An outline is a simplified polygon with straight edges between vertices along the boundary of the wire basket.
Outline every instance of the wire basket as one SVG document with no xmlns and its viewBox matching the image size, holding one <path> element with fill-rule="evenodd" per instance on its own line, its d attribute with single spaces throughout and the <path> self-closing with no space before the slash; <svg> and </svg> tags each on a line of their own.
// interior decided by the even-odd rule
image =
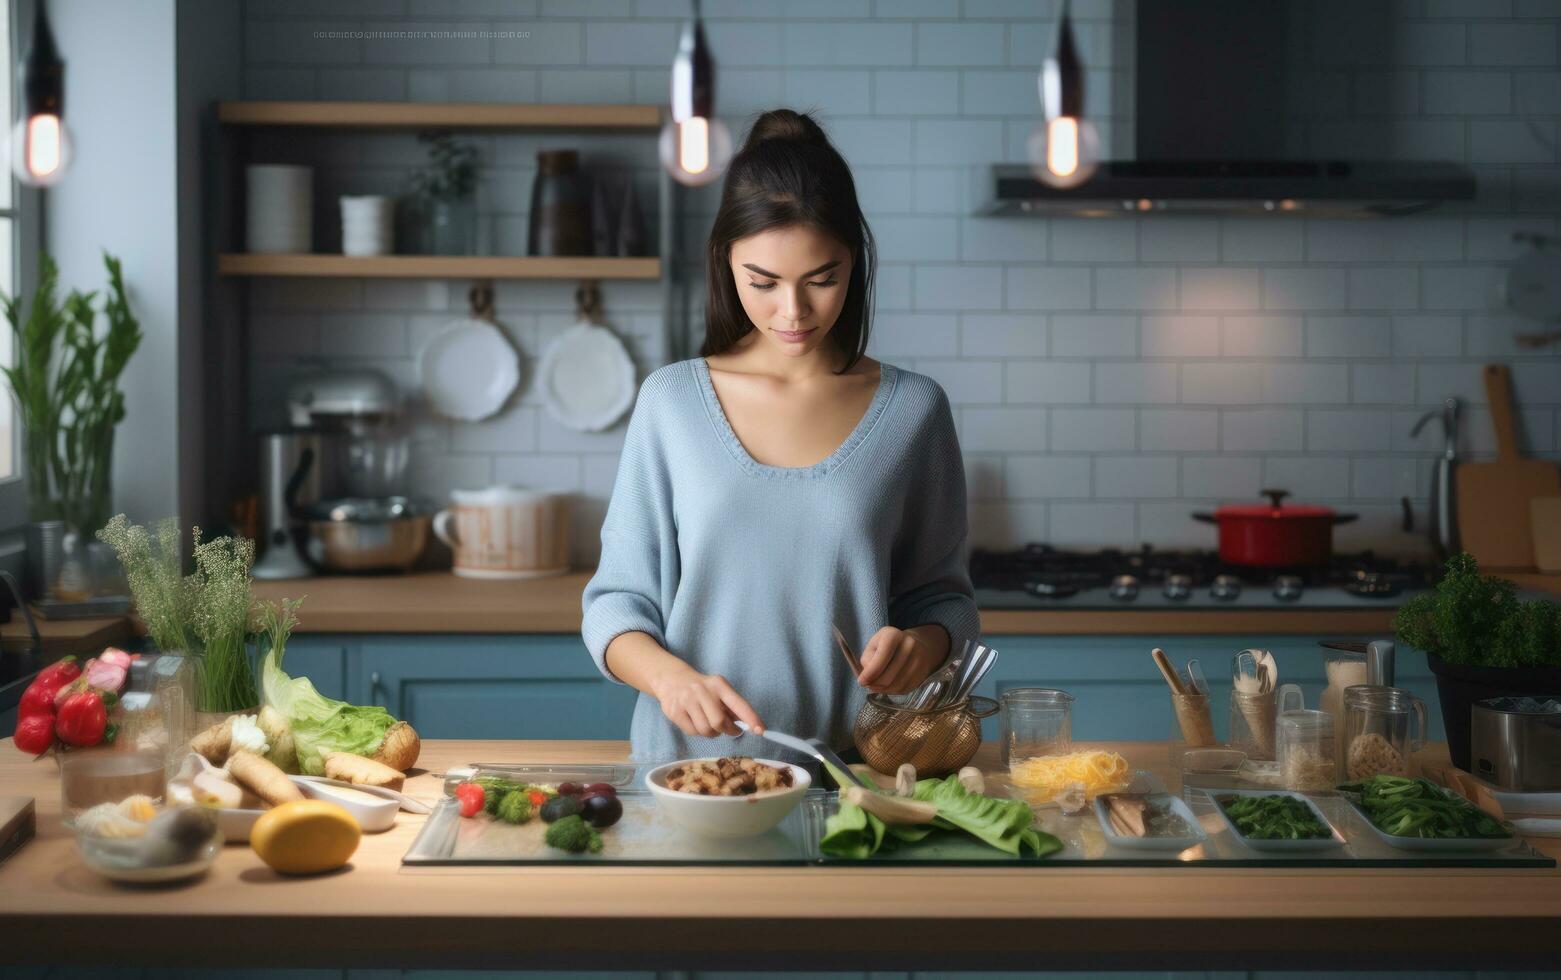
<svg viewBox="0 0 1561 980">
<path fill-rule="evenodd" d="M 969 762 L 981 744 L 981 720 L 996 714 L 999 709 L 997 702 L 987 698 L 974 696 L 949 705 L 917 709 L 895 705 L 883 694 L 871 694 L 857 716 L 853 731 L 854 742 L 864 761 L 879 773 L 894 774 L 902 764 L 911 763 L 919 776 L 934 777 L 955 772 Z"/>
</svg>

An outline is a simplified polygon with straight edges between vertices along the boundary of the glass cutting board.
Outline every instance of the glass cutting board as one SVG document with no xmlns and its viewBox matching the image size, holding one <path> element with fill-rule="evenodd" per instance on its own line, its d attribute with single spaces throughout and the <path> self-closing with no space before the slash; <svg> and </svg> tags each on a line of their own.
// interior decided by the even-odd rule
<svg viewBox="0 0 1561 980">
<path fill-rule="evenodd" d="M 1254 851 L 1231 834 L 1202 790 L 1188 790 L 1186 800 L 1208 836 L 1206 842 L 1183 851 L 1131 850 L 1109 842 L 1092 808 L 1071 817 L 1054 808 L 1037 809 L 1037 826 L 1062 840 L 1064 850 L 1044 858 L 1015 858 L 957 832 L 935 832 L 922 841 L 862 861 L 822 856 L 817 844 L 838 804 L 835 793 L 814 788 L 775 830 L 757 837 L 721 841 L 690 834 L 668 820 L 642 781 L 650 766 L 478 766 L 478 772 L 534 783 L 608 782 L 618 787 L 625 814 L 616 825 L 600 832 L 605 846 L 599 854 L 571 855 L 546 846 L 543 840 L 547 825 L 538 818 L 517 827 L 484 817 L 462 819 L 452 793 L 458 779 L 447 780 L 445 793 L 402 861 L 407 866 L 477 866 L 587 864 L 622 865 L 737 865 L 878 864 L 891 866 L 1150 867 L 1222 867 L 1421 868 L 1431 867 L 1554 868 L 1556 863 L 1517 838 L 1508 849 L 1489 852 L 1416 851 L 1394 848 L 1381 840 L 1342 796 L 1317 794 L 1310 797 L 1347 842 L 1334 850 L 1281 853 Z M 1164 792 L 1162 784 L 1151 773 L 1138 771 L 1131 791 Z M 989 780 L 988 793 L 1006 795 L 1007 787 L 999 777 Z"/>
</svg>

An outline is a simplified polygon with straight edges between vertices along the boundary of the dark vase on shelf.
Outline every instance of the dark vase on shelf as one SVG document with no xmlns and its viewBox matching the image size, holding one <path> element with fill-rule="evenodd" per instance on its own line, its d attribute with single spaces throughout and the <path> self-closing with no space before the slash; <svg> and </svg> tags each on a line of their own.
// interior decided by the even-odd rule
<svg viewBox="0 0 1561 980">
<path fill-rule="evenodd" d="M 647 252 L 646 234 L 635 191 L 633 175 L 625 175 L 620 210 L 617 226 L 615 253 L 619 256 L 630 257 L 645 256 Z"/>
<path fill-rule="evenodd" d="M 579 256 L 592 254 L 590 208 L 590 198 L 586 181 L 578 168 L 578 153 L 574 150 L 544 150 L 537 154 L 537 174 L 533 185 L 528 231 L 528 254 L 534 256 Z"/>
</svg>

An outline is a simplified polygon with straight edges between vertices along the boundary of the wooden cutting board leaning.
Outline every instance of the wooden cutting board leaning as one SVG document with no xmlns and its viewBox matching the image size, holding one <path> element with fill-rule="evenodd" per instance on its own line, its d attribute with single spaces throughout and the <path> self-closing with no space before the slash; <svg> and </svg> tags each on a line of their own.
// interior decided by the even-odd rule
<svg viewBox="0 0 1561 980">
<path fill-rule="evenodd" d="M 1533 498 L 1561 495 L 1561 470 L 1548 461 L 1523 458 L 1518 448 L 1509 369 L 1502 364 L 1485 366 L 1484 377 L 1497 443 L 1497 460 L 1465 463 L 1456 472 L 1458 526 L 1463 548 L 1474 556 L 1483 569 L 1528 570 L 1536 567 L 1530 502 Z"/>
</svg>

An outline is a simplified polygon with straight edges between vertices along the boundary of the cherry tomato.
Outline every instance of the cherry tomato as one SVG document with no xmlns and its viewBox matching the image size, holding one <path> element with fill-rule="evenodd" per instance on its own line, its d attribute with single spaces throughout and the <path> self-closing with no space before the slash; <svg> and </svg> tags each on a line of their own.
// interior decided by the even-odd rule
<svg viewBox="0 0 1561 980">
<path fill-rule="evenodd" d="M 455 794 L 459 802 L 460 813 L 462 817 L 472 817 L 483 810 L 486 796 L 484 788 L 479 784 L 471 782 L 465 782 L 456 787 Z"/>
</svg>

